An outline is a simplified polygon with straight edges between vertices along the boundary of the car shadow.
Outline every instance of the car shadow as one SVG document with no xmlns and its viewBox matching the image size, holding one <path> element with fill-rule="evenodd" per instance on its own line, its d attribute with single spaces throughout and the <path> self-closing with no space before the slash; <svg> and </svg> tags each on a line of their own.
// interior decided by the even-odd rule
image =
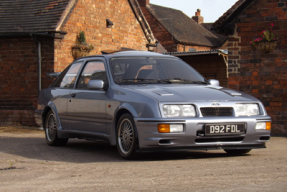
<svg viewBox="0 0 287 192">
<path fill-rule="evenodd" d="M 198 151 L 191 150 L 193 151 L 166 151 L 146 152 L 139 152 L 137 155 L 135 160 L 138 161 L 143 161 L 141 160 L 148 161 L 154 161 L 173 160 L 193 159 L 207 159 L 212 158 L 212 159 L 216 158 L 229 157 L 233 157 L 236 155 L 231 155 L 226 153 L 222 150 L 217 150 L 201 151 L 196 150 Z M 251 154 L 242 154 L 244 155 L 239 155 L 242 156 L 248 156 Z"/>
<path fill-rule="evenodd" d="M 3 153 L 19 156 L 26 158 L 39 160 L 50 161 L 68 162 L 75 163 L 105 162 L 117 162 L 126 161 L 119 155 L 115 146 L 110 146 L 107 142 L 99 141 L 95 141 L 75 139 L 70 139 L 67 145 L 59 147 L 49 146 L 45 143 L 45 138 L 41 137 L 33 137 L 29 138 L 17 137 L 12 137 L 0 136 L 0 153 Z M 227 157 L 231 157 L 222 150 L 217 151 L 207 151 L 209 152 L 201 151 L 167 152 L 163 151 L 159 152 L 138 152 L 135 161 L 154 161 L 173 160 L 196 159 L 216 158 Z M 2 154 L 2 158 L 6 159 L 10 157 L 8 156 L 6 157 Z"/>
</svg>

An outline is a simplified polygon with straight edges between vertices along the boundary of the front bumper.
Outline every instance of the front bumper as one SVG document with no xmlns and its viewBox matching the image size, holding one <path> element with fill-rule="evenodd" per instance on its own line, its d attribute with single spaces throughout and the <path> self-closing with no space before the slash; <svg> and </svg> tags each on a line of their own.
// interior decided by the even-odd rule
<svg viewBox="0 0 287 192">
<path fill-rule="evenodd" d="M 202 117 L 186 119 L 153 119 L 135 118 L 135 123 L 137 128 L 138 134 L 139 146 L 140 150 L 149 150 L 147 151 L 156 150 L 200 150 L 223 149 L 242 149 L 265 148 L 265 144 L 270 138 L 271 130 L 256 130 L 255 127 L 257 122 L 270 122 L 271 118 L 268 116 L 257 116 L 255 117 L 243 117 L 245 118 L 237 117 L 230 118 L 216 117 Z M 227 123 L 231 124 L 238 123 L 246 123 L 246 131 L 244 134 L 236 135 L 222 135 L 206 136 L 205 131 L 205 124 L 221 124 Z M 185 130 L 181 133 L 159 133 L 157 129 L 157 124 L 182 124 Z"/>
</svg>

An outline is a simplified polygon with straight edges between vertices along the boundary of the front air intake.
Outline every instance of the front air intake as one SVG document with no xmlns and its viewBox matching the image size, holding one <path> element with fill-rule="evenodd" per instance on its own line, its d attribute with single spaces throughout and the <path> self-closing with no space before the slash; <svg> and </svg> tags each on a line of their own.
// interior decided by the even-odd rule
<svg viewBox="0 0 287 192">
<path fill-rule="evenodd" d="M 200 108 L 201 112 L 203 116 L 232 116 L 233 112 L 233 108 L 231 107 L 202 107 L 204 108 Z"/>
</svg>

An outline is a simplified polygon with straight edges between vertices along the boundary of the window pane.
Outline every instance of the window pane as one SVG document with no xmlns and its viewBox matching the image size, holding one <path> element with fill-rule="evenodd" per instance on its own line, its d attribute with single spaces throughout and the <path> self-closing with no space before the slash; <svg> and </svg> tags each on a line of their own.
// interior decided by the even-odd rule
<svg viewBox="0 0 287 192">
<path fill-rule="evenodd" d="M 61 88 L 73 88 L 76 78 L 78 72 L 80 68 L 82 63 L 76 63 L 72 65 L 71 66 L 68 71 L 65 75 L 61 82 L 60 87 Z"/>
<path fill-rule="evenodd" d="M 88 62 L 85 67 L 79 79 L 77 86 L 77 88 L 82 89 L 87 89 L 87 85 L 90 80 L 103 80 L 106 85 L 107 80 L 105 68 L 104 63 L 99 61 L 94 61 L 92 62 Z"/>
<path fill-rule="evenodd" d="M 55 80 L 52 84 L 52 87 L 60 87 L 60 85 L 62 81 L 63 78 L 71 66 L 71 65 L 67 67 Z"/>
<path fill-rule="evenodd" d="M 138 80 L 156 80 L 154 81 L 150 81 L 150 83 L 154 83 L 157 80 L 170 79 L 182 79 L 192 81 L 205 81 L 205 79 L 196 71 L 190 66 L 188 64 L 177 58 L 155 57 L 127 57 L 123 58 L 115 58 L 111 59 L 111 69 L 113 77 L 115 83 L 119 83 L 125 80 L 136 80 L 132 83 L 140 83 L 143 81 L 135 81 Z"/>
</svg>

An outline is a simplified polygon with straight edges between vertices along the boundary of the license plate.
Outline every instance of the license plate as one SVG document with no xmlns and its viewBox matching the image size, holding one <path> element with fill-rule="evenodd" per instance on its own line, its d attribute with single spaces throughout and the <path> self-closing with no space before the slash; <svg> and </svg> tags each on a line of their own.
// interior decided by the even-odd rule
<svg viewBox="0 0 287 192">
<path fill-rule="evenodd" d="M 220 135 L 237 134 L 245 134 L 245 124 L 206 124 L 205 127 L 205 135 Z"/>
</svg>

